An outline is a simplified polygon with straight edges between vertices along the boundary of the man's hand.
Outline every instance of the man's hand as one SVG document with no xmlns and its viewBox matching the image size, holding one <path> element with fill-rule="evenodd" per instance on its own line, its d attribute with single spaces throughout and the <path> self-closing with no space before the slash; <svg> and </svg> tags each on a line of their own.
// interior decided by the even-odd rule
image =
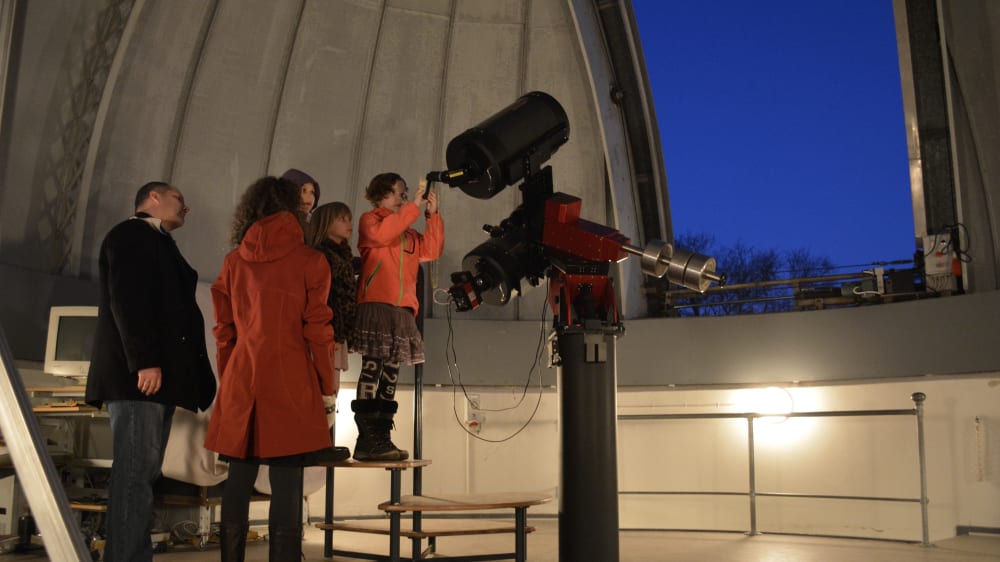
<svg viewBox="0 0 1000 562">
<path fill-rule="evenodd" d="M 162 372 L 160 367 L 154 367 L 138 370 L 137 387 L 140 392 L 147 396 L 151 396 L 160 390 L 162 381 Z"/>
</svg>

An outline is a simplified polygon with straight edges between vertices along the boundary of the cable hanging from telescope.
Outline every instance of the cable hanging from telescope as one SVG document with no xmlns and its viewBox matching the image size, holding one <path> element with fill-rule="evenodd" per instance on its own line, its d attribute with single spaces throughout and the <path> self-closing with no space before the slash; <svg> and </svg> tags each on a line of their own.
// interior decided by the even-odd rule
<svg viewBox="0 0 1000 562">
<path fill-rule="evenodd" d="M 533 363 L 521 392 L 521 396 L 516 403 L 511 406 L 503 408 L 477 408 L 486 412 L 502 412 L 516 409 L 520 407 L 526 396 L 528 388 L 531 383 L 532 374 L 538 366 L 539 361 L 543 353 L 546 336 L 546 325 L 547 301 L 543 301 L 540 325 L 539 341 L 537 345 Z M 450 348 L 451 354 L 446 347 L 446 359 L 449 369 L 449 375 L 455 385 L 451 370 L 453 363 L 457 374 L 457 383 L 462 389 L 467 403 L 472 403 L 461 377 L 461 372 L 458 365 L 457 352 L 454 346 L 454 338 L 451 320 L 451 308 L 448 309 L 449 333 L 447 344 Z M 541 379 L 539 375 L 539 385 L 541 388 Z"/>
<path fill-rule="evenodd" d="M 462 381 L 456 350 L 454 346 L 454 330 L 452 322 L 451 307 L 449 306 L 446 314 L 448 326 L 448 332 L 445 351 L 449 377 L 452 383 L 453 397 L 453 414 L 457 423 L 467 435 L 484 442 L 499 443 L 508 441 L 524 430 L 533 420 L 540 406 L 543 389 L 541 372 L 538 370 L 538 391 L 536 403 L 529 417 L 516 431 L 501 439 L 492 439 L 483 437 L 469 430 L 462 421 L 457 410 L 457 389 L 460 387 L 467 403 L 471 403 L 467 390 Z M 491 409 L 477 408 L 481 411 L 494 412 L 500 412 L 518 408 L 523 402 L 526 396 L 528 387 L 531 383 L 532 375 L 537 368 L 544 351 L 544 343 L 546 339 L 546 321 L 547 302 L 543 300 L 542 315 L 540 325 L 539 341 L 534 356 L 534 360 L 522 390 L 521 395 L 516 404 L 507 408 Z"/>
</svg>

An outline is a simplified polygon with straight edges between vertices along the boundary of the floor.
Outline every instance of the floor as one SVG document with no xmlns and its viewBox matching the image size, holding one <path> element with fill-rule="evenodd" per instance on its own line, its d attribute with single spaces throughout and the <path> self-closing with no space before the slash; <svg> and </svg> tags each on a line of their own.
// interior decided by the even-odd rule
<svg viewBox="0 0 1000 562">
<path fill-rule="evenodd" d="M 1000 535 L 970 535 L 938 541 L 930 547 L 898 542 L 777 535 L 763 535 L 751 537 L 736 533 L 624 531 L 620 536 L 620 562 L 865 562 L 1000 562 Z M 444 538 L 438 540 L 439 559 L 454 555 L 509 551 L 513 549 L 512 536 L 488 536 Z M 558 522 L 550 519 L 528 521 L 539 530 L 528 536 L 528 559 L 532 562 L 558 562 Z M 387 553 L 385 537 L 340 532 L 335 539 L 339 547 L 351 550 Z M 219 560 L 219 551 L 211 546 L 204 550 L 176 550 L 155 555 L 154 562 L 206 562 Z M 306 561 L 323 560 L 323 533 L 315 528 L 306 530 L 304 557 Z M 269 557 L 266 540 L 249 544 L 246 562 L 264 562 Z M 40 549 L 32 553 L 0 555 L 0 562 L 21 562 L 50 560 Z M 403 554 L 407 556 L 411 548 L 407 540 L 403 545 Z M 333 562 L 346 562 L 353 559 L 334 556 Z"/>
</svg>

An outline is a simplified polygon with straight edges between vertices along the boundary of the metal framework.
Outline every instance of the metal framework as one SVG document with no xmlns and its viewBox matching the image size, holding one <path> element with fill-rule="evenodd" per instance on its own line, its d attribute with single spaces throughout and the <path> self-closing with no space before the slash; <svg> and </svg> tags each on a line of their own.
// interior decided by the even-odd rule
<svg viewBox="0 0 1000 562">
<path fill-rule="evenodd" d="M 86 43 L 75 54 L 70 76 L 68 106 L 60 109 L 61 131 L 58 145 L 51 150 L 51 160 L 46 167 L 50 171 L 42 191 L 46 200 L 44 222 L 38 225 L 39 233 L 53 241 L 51 261 L 52 272 L 63 272 L 72 265 L 70 259 L 73 246 L 74 222 L 85 220 L 78 211 L 78 200 L 91 143 L 95 142 L 93 134 L 103 94 L 118 47 L 135 0 L 109 0 L 97 16 L 96 24 Z"/>
</svg>

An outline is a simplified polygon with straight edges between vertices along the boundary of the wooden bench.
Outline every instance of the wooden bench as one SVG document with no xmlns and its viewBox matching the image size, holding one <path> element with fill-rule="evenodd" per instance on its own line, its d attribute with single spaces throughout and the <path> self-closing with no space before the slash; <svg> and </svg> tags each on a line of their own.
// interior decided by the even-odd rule
<svg viewBox="0 0 1000 562">
<path fill-rule="evenodd" d="M 508 560 L 526 561 L 527 534 L 535 530 L 527 525 L 526 512 L 528 507 L 551 501 L 551 496 L 544 493 L 503 493 L 435 496 L 419 495 L 402 496 L 400 492 L 401 471 L 410 468 L 420 468 L 429 464 L 430 460 L 418 460 L 391 462 L 358 462 L 351 460 L 328 464 L 326 499 L 327 503 L 324 522 L 315 526 L 325 531 L 324 555 L 329 558 L 334 555 L 371 560 L 413 561 L 426 559 L 436 553 L 436 537 L 510 533 L 515 534 L 515 548 L 513 553 L 480 554 L 471 556 L 447 557 L 457 562 L 464 561 Z M 390 499 L 377 507 L 389 515 L 389 521 L 364 520 L 333 522 L 333 481 L 332 472 L 334 467 L 345 468 L 383 468 L 391 472 Z M 389 558 L 332 548 L 332 534 L 334 530 L 352 532 L 389 535 Z M 428 512 L 488 511 L 507 508 L 514 510 L 514 524 L 503 522 L 456 520 L 423 520 L 421 514 Z M 410 538 L 413 546 L 411 558 L 400 558 L 400 537 Z M 401 529 L 401 514 L 411 511 L 414 515 L 412 529 Z M 421 551 L 422 539 L 428 539 L 428 550 Z"/>
</svg>

